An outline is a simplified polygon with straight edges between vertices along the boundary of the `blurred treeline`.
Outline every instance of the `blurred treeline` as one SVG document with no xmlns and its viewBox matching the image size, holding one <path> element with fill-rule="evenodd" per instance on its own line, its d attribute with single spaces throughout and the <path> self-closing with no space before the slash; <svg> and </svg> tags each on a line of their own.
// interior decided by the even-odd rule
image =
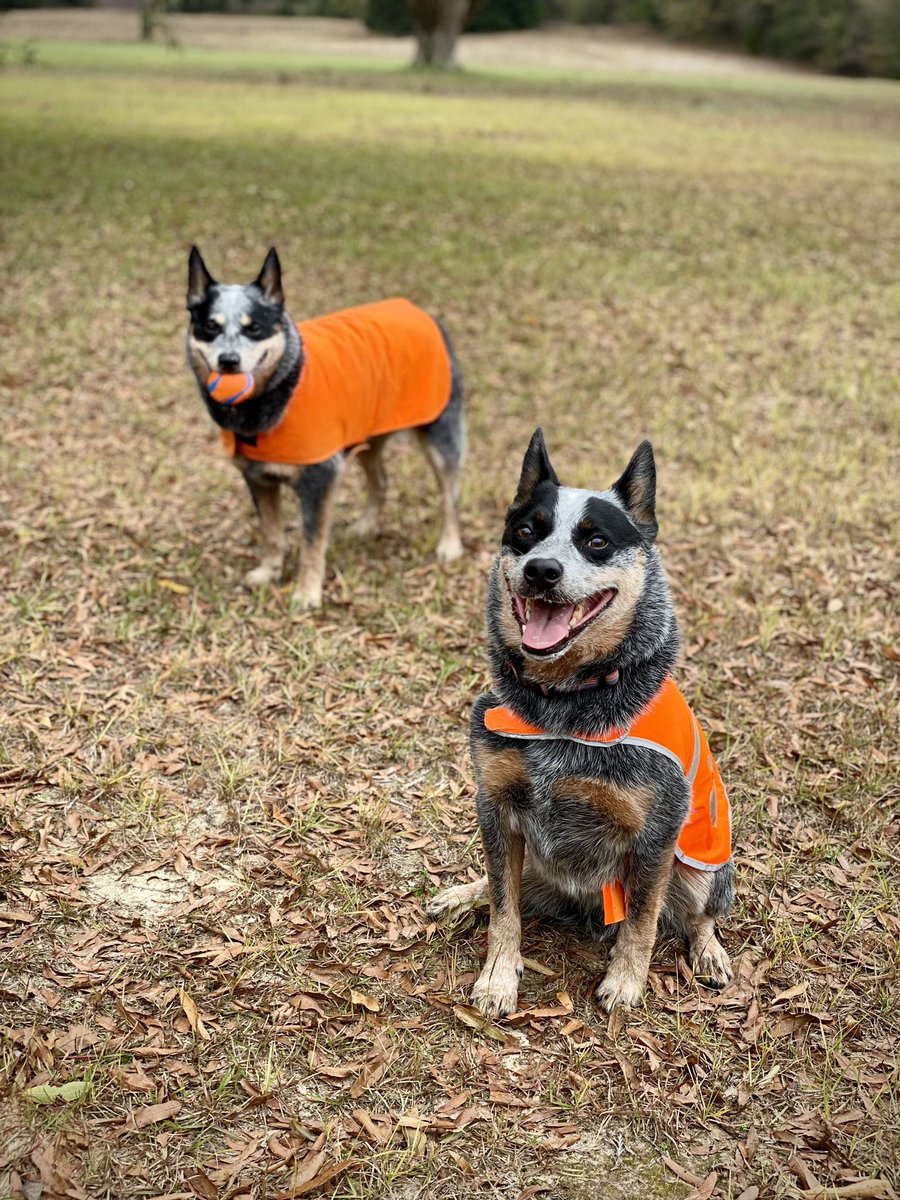
<svg viewBox="0 0 900 1200">
<path fill-rule="evenodd" d="M 548 21 L 567 21 L 582 24 L 639 24 L 672 39 L 742 48 L 750 53 L 807 63 L 824 71 L 852 75 L 876 75 L 900 78 L 900 0 L 480 0 L 467 27 L 468 31 L 487 32 L 534 28 Z M 251 12 L 284 15 L 344 17 L 362 19 L 375 31 L 400 35 L 410 33 L 412 26 L 406 0 L 167 0 L 170 12 Z M 90 5 L 91 0 L 0 0 L 0 8 L 76 5 Z"/>
</svg>

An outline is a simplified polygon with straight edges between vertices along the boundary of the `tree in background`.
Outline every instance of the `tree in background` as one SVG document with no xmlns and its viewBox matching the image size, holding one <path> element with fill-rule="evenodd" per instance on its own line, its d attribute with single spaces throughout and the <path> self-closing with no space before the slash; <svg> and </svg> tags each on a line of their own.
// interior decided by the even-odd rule
<svg viewBox="0 0 900 1200">
<path fill-rule="evenodd" d="M 415 66 L 449 69 L 455 66 L 455 52 L 458 39 L 478 0 L 408 0 L 417 44 Z"/>
<path fill-rule="evenodd" d="M 456 43 L 464 28 L 479 32 L 492 32 L 537 27 L 544 16 L 543 0 L 368 0 L 365 22 L 375 32 L 402 35 L 415 33 L 417 41 L 416 65 L 449 69 L 454 66 Z"/>
</svg>

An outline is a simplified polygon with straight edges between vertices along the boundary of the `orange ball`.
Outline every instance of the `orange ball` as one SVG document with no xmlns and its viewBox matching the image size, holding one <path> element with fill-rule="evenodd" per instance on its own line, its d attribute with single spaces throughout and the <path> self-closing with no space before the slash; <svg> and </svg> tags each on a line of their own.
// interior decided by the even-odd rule
<svg viewBox="0 0 900 1200">
<path fill-rule="evenodd" d="M 210 397 L 217 402 L 231 406 L 248 399 L 252 396 L 255 384 L 253 373 L 215 373 L 208 376 L 207 391 Z"/>
</svg>

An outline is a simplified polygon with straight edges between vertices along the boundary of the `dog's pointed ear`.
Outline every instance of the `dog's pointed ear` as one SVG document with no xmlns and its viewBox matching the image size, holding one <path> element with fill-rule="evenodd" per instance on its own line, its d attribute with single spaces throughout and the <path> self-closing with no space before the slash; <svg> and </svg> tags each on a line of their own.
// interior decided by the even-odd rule
<svg viewBox="0 0 900 1200">
<path fill-rule="evenodd" d="M 651 542 L 655 539 L 658 528 L 655 511 L 656 479 L 655 461 L 652 446 L 648 440 L 644 440 L 638 447 L 623 474 L 613 486 L 612 490 L 618 496 L 629 515 Z"/>
<path fill-rule="evenodd" d="M 280 261 L 276 250 L 273 246 L 268 252 L 259 274 L 253 282 L 262 293 L 265 299 L 272 304 L 283 305 L 284 301 Z"/>
<path fill-rule="evenodd" d="M 513 503 L 514 507 L 524 503 L 529 499 L 540 483 L 549 482 L 558 486 L 559 480 L 549 458 L 542 430 L 539 426 L 534 432 L 525 455 L 517 491 Z"/>
<path fill-rule="evenodd" d="M 190 309 L 204 302 L 210 289 L 216 282 L 210 274 L 197 247 L 193 245 L 189 254 L 188 274 L 187 307 Z"/>
</svg>

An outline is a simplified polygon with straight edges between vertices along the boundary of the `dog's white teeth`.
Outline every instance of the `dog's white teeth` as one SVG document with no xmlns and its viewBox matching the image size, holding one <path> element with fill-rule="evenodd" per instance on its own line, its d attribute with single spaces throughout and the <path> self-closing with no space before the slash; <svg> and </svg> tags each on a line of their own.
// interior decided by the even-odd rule
<svg viewBox="0 0 900 1200">
<path fill-rule="evenodd" d="M 531 618 L 533 607 L 533 599 L 526 599 L 525 606 L 525 610 L 526 618 L 529 619 Z"/>
</svg>

